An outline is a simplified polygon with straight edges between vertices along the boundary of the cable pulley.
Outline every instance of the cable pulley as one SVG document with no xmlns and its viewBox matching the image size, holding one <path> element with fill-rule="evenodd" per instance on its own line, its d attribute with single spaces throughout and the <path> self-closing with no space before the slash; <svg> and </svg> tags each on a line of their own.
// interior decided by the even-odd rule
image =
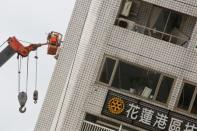
<svg viewBox="0 0 197 131">
<path fill-rule="evenodd" d="M 34 104 L 36 104 L 38 99 L 38 91 L 36 90 L 34 90 L 33 96 Z"/>
</svg>

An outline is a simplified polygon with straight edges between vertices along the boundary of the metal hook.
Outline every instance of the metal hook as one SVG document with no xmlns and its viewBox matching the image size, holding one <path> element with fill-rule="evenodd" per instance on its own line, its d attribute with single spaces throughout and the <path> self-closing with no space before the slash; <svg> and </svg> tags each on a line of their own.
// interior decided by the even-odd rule
<svg viewBox="0 0 197 131">
<path fill-rule="evenodd" d="M 26 109 L 25 105 L 27 100 L 27 93 L 25 92 L 19 92 L 18 96 L 18 100 L 20 105 L 19 111 L 22 113 L 23 113 L 27 110 Z"/>
<path fill-rule="evenodd" d="M 22 113 L 26 112 L 26 107 L 22 106 L 19 108 L 20 113 Z"/>
<path fill-rule="evenodd" d="M 37 104 L 37 100 L 36 101 L 35 99 L 34 104 Z"/>
</svg>

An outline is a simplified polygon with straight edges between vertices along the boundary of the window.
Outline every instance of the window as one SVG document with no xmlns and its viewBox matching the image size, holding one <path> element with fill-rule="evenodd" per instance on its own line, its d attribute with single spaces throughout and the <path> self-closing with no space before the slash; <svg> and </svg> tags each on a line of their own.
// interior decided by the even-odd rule
<svg viewBox="0 0 197 131">
<path fill-rule="evenodd" d="M 106 58 L 102 71 L 100 79 L 100 81 L 105 83 L 109 83 L 112 73 L 115 63 L 115 60 L 108 58 Z"/>
<path fill-rule="evenodd" d="M 160 75 L 159 73 L 148 70 L 143 69 L 136 66 L 131 65 L 120 61 L 117 68 L 115 76 L 113 81 L 112 86 L 117 88 L 129 91 L 132 93 L 139 95 L 141 95 L 144 97 L 149 98 L 147 97 L 153 98 L 154 93 L 159 79 Z"/>
<path fill-rule="evenodd" d="M 184 110 L 190 113 L 197 114 L 197 90 L 196 85 L 188 83 L 189 82 L 184 82 L 183 85 L 181 93 L 179 99 L 177 106 L 179 109 Z"/>
<path fill-rule="evenodd" d="M 109 85 L 122 91 L 130 93 L 148 99 L 152 99 L 158 101 L 162 103 L 167 103 L 171 89 L 173 85 L 174 81 L 174 79 L 168 76 L 153 70 L 146 68 L 140 67 L 142 66 L 132 65 L 127 63 L 123 61 L 113 59 L 106 57 L 105 60 L 101 73 L 99 80 L 99 81 Z M 106 74 L 109 74 L 109 77 L 106 77 Z M 107 64 L 105 63 L 112 64 L 107 66 Z M 106 67 L 108 67 L 107 71 Z M 107 80 L 105 79 L 103 78 L 107 78 Z M 111 61 L 110 63 L 108 62 Z"/>
<path fill-rule="evenodd" d="M 156 100 L 161 102 L 166 103 L 168 99 L 169 94 L 174 81 L 174 79 L 166 76 L 163 76 L 159 90 L 157 95 Z"/>
<path fill-rule="evenodd" d="M 86 114 L 85 121 L 83 121 L 87 123 L 87 121 L 89 125 L 85 124 L 87 125 L 83 124 L 82 129 L 82 131 L 139 131 L 137 130 L 132 128 L 124 125 L 122 124 L 116 123 L 112 121 L 105 119 L 104 119 L 100 117 L 95 116 L 90 114 Z M 85 127 L 86 125 L 87 127 L 87 128 Z M 84 129 L 86 130 L 83 130 Z"/>
<path fill-rule="evenodd" d="M 115 24 L 121 27 L 134 31 L 159 39 L 176 44 L 177 45 L 186 47 L 188 46 L 188 42 L 190 38 L 196 23 L 196 18 L 182 13 L 178 12 L 149 3 L 144 1 L 138 0 L 122 0 L 122 1 L 118 15 Z"/>
</svg>

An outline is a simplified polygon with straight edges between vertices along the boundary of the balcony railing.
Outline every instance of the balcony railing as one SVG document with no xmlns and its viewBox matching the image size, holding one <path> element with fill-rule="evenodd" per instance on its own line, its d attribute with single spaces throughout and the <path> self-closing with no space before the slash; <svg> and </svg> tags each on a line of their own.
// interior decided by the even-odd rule
<svg viewBox="0 0 197 131">
<path fill-rule="evenodd" d="M 178 31 L 178 29 L 175 29 L 174 32 L 175 33 L 179 35 L 180 36 L 172 35 L 174 34 L 170 34 L 163 32 L 162 32 L 158 30 L 144 26 L 136 23 L 130 20 L 125 19 L 123 18 L 119 18 L 117 24 L 117 25 L 121 27 L 126 28 L 133 31 L 146 35 L 162 40 L 172 43 L 177 45 L 186 47 L 188 46 L 189 36 L 187 36 L 184 34 Z"/>
<path fill-rule="evenodd" d="M 83 121 L 83 122 L 82 126 L 81 131 L 116 131 L 111 129 L 110 129 L 97 124 L 89 122 L 90 121 Z"/>
</svg>

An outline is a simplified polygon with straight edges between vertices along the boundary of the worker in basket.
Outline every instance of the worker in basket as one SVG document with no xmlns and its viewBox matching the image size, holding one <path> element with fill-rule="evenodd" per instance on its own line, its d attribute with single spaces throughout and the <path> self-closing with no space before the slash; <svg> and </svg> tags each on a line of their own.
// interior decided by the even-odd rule
<svg viewBox="0 0 197 131">
<path fill-rule="evenodd" d="M 51 55 L 56 55 L 58 49 L 61 44 L 62 36 L 60 33 L 55 32 L 51 32 L 51 34 L 50 32 L 47 39 L 48 47 L 47 53 Z"/>
</svg>

